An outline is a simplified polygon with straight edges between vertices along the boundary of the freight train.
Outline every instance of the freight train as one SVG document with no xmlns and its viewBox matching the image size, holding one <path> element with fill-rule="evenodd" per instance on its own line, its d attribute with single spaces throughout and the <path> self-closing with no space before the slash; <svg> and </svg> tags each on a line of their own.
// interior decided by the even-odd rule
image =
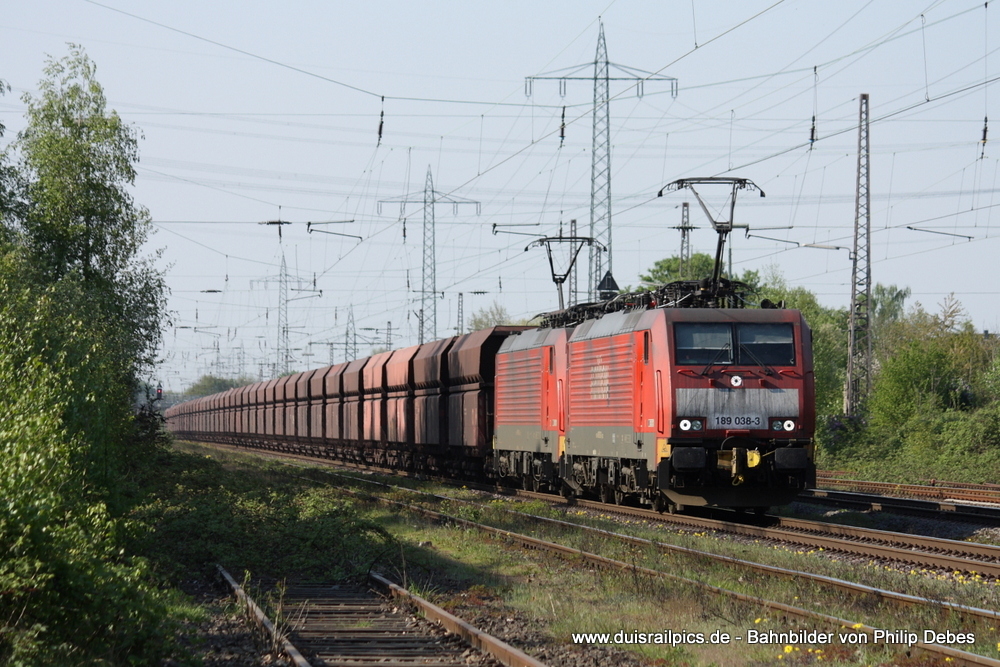
<svg viewBox="0 0 1000 667">
<path fill-rule="evenodd" d="M 171 407 L 165 414 L 168 426 L 178 437 L 300 453 L 360 464 L 464 478 L 483 477 L 570 496 L 591 495 L 610 503 L 637 502 L 664 512 L 704 505 L 759 510 L 791 501 L 801 490 L 814 486 L 815 392 L 810 328 L 800 312 L 763 300 L 757 308 L 747 308 L 752 290 L 745 284 L 722 277 L 724 239 L 733 227 L 731 219 L 712 222 L 719 234 L 713 277 L 697 281 L 677 281 L 649 291 L 614 295 L 604 302 L 579 304 L 544 316 L 539 327 L 499 326 L 238 388 Z M 748 179 L 716 178 L 679 180 L 664 189 L 723 184 L 732 187 L 732 204 L 738 189 L 757 189 Z"/>
<path fill-rule="evenodd" d="M 266 381 L 173 406 L 165 412 L 168 426 L 178 437 L 307 454 L 361 464 L 469 478 L 485 476 L 537 490 L 548 489 L 570 495 L 592 495 L 611 502 L 635 501 L 666 511 L 697 505 L 757 509 L 790 502 L 800 490 L 814 484 L 813 434 L 816 419 L 810 329 L 799 311 L 780 308 L 685 308 L 657 306 L 655 293 L 641 302 L 623 300 L 619 309 L 559 327 L 557 318 L 538 328 L 500 326 Z"/>
</svg>

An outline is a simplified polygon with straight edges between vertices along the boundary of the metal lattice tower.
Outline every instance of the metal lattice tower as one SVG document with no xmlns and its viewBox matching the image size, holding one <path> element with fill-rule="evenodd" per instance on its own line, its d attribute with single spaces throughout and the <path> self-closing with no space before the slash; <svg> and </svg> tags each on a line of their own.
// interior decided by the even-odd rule
<svg viewBox="0 0 1000 667">
<path fill-rule="evenodd" d="M 597 245 L 591 245 L 589 258 L 590 272 L 588 284 L 588 300 L 595 300 L 598 283 L 606 273 L 612 270 L 611 194 L 610 98 L 609 64 L 604 32 L 602 23 L 600 27 L 594 67 L 594 84 L 591 185 L 590 236 L 607 249 L 606 258 Z"/>
<path fill-rule="evenodd" d="M 686 271 L 690 268 L 691 255 L 690 238 L 690 231 L 695 228 L 690 225 L 690 212 L 688 202 L 682 202 L 682 220 L 681 224 L 678 228 L 681 232 L 681 240 L 678 273 L 678 279 L 682 280 L 687 279 Z"/>
<path fill-rule="evenodd" d="M 864 400 L 871 388 L 872 341 L 870 328 L 871 286 L 871 267 L 870 244 L 871 229 L 870 206 L 869 133 L 869 95 L 864 93 L 860 96 L 859 115 L 858 157 L 852 279 L 851 309 L 849 319 L 849 351 L 845 392 L 844 410 L 847 415 L 857 415 Z"/>
<path fill-rule="evenodd" d="M 312 296 L 319 296 L 323 293 L 319 290 L 309 288 L 310 283 L 294 276 L 289 276 L 284 252 L 282 252 L 279 275 L 251 281 L 251 286 L 255 283 L 270 283 L 277 282 L 279 286 L 278 327 L 278 336 L 275 362 L 273 368 L 275 375 L 282 374 L 288 374 L 291 370 L 292 355 L 289 340 L 288 304 L 290 300 L 310 297 L 297 297 L 293 299 L 289 298 L 289 291 L 313 292 Z M 293 281 L 297 287 L 289 287 Z"/>
<path fill-rule="evenodd" d="M 421 309 L 424 315 L 421 321 L 421 329 L 419 335 L 419 344 L 436 339 L 436 313 L 437 309 L 436 278 L 435 214 L 435 195 L 430 165 L 427 172 L 423 201 L 423 257 L 422 276 Z"/>
<path fill-rule="evenodd" d="M 423 253 L 421 307 L 418 317 L 420 326 L 418 344 L 437 339 L 436 330 L 437 293 L 436 286 L 436 274 L 435 209 L 437 204 L 446 203 L 453 205 L 457 214 L 458 204 L 475 204 L 479 213 L 481 203 L 468 199 L 455 197 L 434 190 L 431 169 L 428 165 L 425 188 L 420 199 L 416 199 L 414 194 L 380 201 L 379 206 L 383 203 L 392 202 L 400 203 L 400 216 L 402 217 L 407 203 L 419 202 L 423 204 Z"/>
<path fill-rule="evenodd" d="M 357 337 L 352 305 L 349 309 L 347 325 L 345 331 L 345 354 L 347 362 L 357 359 L 358 355 L 357 346 Z"/>
<path fill-rule="evenodd" d="M 611 273 L 612 259 L 611 180 L 610 81 L 629 81 L 635 84 L 637 94 L 641 99 L 646 81 L 670 81 L 672 97 L 676 97 L 678 88 L 677 79 L 656 73 L 611 63 L 608 58 L 603 23 L 600 23 L 596 54 L 594 62 L 526 78 L 526 93 L 530 98 L 533 80 L 558 79 L 560 95 L 565 96 L 567 80 L 593 80 L 593 115 L 590 237 L 596 240 L 590 249 L 587 292 L 588 300 L 593 301 L 598 297 L 598 286 L 605 276 Z M 571 306 L 577 302 L 576 273 L 570 276 L 569 302 Z M 593 75 L 580 77 L 576 74 L 593 65 Z M 611 76 L 611 68 L 621 71 L 625 76 Z M 570 233 L 575 236 L 575 230 Z"/>
<path fill-rule="evenodd" d="M 457 325 L 456 330 L 458 336 L 464 334 L 464 293 L 458 293 L 457 312 Z"/>
<path fill-rule="evenodd" d="M 278 324 L 279 330 L 278 361 L 283 375 L 290 372 L 290 355 L 288 321 L 288 298 L 289 278 L 284 253 L 282 253 L 279 278 L 279 295 Z"/>
</svg>

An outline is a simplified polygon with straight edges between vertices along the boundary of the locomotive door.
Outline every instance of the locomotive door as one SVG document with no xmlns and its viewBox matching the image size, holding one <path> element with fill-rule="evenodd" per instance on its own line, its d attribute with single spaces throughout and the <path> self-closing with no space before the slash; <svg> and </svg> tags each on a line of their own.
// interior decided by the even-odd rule
<svg viewBox="0 0 1000 667">
<path fill-rule="evenodd" d="M 636 340 L 634 346 L 636 351 L 635 360 L 634 402 L 635 406 L 634 423 L 635 436 L 637 441 L 643 441 L 642 433 L 652 431 L 655 425 L 654 405 L 647 394 L 651 384 L 647 376 L 650 366 L 650 330 L 636 332 Z"/>
</svg>

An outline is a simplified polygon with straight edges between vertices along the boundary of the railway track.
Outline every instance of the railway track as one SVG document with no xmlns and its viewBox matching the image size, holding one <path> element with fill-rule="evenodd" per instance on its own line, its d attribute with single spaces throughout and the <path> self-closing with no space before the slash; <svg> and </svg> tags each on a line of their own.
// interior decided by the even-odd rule
<svg viewBox="0 0 1000 667">
<path fill-rule="evenodd" d="M 995 577 L 1000 577 L 1000 547 L 990 545 L 899 533 L 823 522 L 774 516 L 764 517 L 752 523 L 690 515 L 669 515 L 642 508 L 610 505 L 578 498 L 575 502 L 580 507 L 679 525 L 702 530 L 706 529 L 794 544 L 802 546 L 912 564 L 918 566 Z M 552 499 L 545 494 L 518 490 L 516 495 L 534 498 Z"/>
<path fill-rule="evenodd" d="M 903 605 L 918 605 L 961 616 L 971 620 L 987 621 L 993 624 L 1000 620 L 1000 611 L 978 608 L 910 595 L 804 571 L 763 564 L 686 547 L 665 543 L 552 518 L 540 516 L 511 509 L 504 509 L 506 513 L 530 519 L 538 524 L 569 528 L 596 536 L 609 537 L 621 542 L 643 547 L 652 547 L 660 551 L 709 561 L 767 575 L 798 581 L 808 581 L 840 590 L 853 595 L 859 595 Z M 486 507 L 480 503 L 408 488 L 396 486 L 373 480 L 361 480 L 367 484 L 421 495 L 437 500 L 442 500 Z M 358 481 L 354 476 L 343 476 L 347 480 Z"/>
<path fill-rule="evenodd" d="M 807 581 L 865 599 L 870 604 L 916 605 L 934 609 L 938 615 L 960 617 L 970 623 L 995 625 L 1000 615 L 994 611 L 923 598 L 810 573 L 756 563 L 673 545 L 655 544 L 643 539 L 540 517 L 532 517 L 539 522 L 564 523 L 578 530 L 601 532 L 620 540 L 698 558 L 710 559 L 722 564 L 754 571 L 765 576 L 781 577 L 795 581 Z M 796 606 L 768 600 L 714 586 L 668 573 L 618 561 L 570 547 L 444 514 L 427 508 L 388 499 L 381 500 L 434 519 L 447 521 L 499 535 L 528 547 L 582 558 L 596 565 L 626 569 L 649 576 L 680 581 L 704 588 L 712 593 L 763 606 L 785 616 L 793 616 L 852 629 L 872 635 L 876 628 Z M 991 665 L 1000 667 L 1000 661 L 951 647 L 917 642 L 916 648 L 949 660 L 950 664 Z M 699 527 L 712 527 L 702 523 L 706 518 L 664 515 L 638 508 L 614 506 L 578 499 L 577 506 L 594 508 L 604 513 L 612 511 L 650 519 L 695 523 Z M 912 554 L 913 539 L 937 542 L 939 548 L 961 552 L 967 556 L 981 550 L 979 545 L 883 532 L 883 539 L 909 545 L 899 548 L 901 552 Z M 775 529 L 794 535 L 796 530 L 806 533 L 818 524 L 855 539 L 866 531 L 843 526 L 783 518 Z M 769 527 L 714 521 L 758 536 Z M 558 502 L 558 498 L 549 495 L 517 490 L 518 495 Z M 982 563 L 962 563 L 964 570 L 979 566 L 978 572 L 983 572 Z M 983 553 L 997 560 L 997 548 L 988 548 Z M 956 565 L 959 561 L 948 559 L 948 567 Z M 370 482 L 374 481 L 350 477 L 355 481 Z"/>
<path fill-rule="evenodd" d="M 913 498 L 937 501 L 952 505 L 963 503 L 979 503 L 1000 505 L 1000 486 L 942 482 L 929 485 L 904 484 L 848 479 L 828 473 L 817 472 L 817 484 L 827 489 L 859 492 L 891 497 Z"/>
<path fill-rule="evenodd" d="M 1000 506 L 990 506 L 963 504 L 946 501 L 915 499 L 846 491 L 838 491 L 826 489 L 809 489 L 800 493 L 798 501 L 864 511 L 884 511 L 898 514 L 942 520 L 951 520 L 994 525 L 1000 525 Z"/>
<path fill-rule="evenodd" d="M 448 522 L 498 536 L 528 548 L 540 550 L 567 557 L 578 558 L 592 565 L 625 571 L 638 575 L 690 585 L 712 594 L 760 607 L 784 616 L 790 616 L 839 628 L 846 628 L 874 637 L 882 629 L 797 606 L 775 601 L 709 584 L 667 572 L 617 560 L 569 546 L 495 527 L 409 503 L 382 497 L 372 497 L 374 500 L 422 515 L 432 520 Z M 775 574 L 792 579 L 802 576 L 813 581 L 872 596 L 875 600 L 922 605 L 957 614 L 979 621 L 995 622 L 1000 616 L 995 612 L 909 596 L 806 573 L 747 562 L 688 549 L 658 544 L 654 546 L 670 548 L 693 555 L 704 556 L 756 568 L 763 573 Z M 1000 660 L 939 644 L 916 641 L 913 645 L 917 649 L 946 660 L 949 664 L 1000 667 Z M 637 543 L 653 544 L 646 540 L 540 517 L 532 517 L 541 522 L 551 522 L 602 533 Z M 366 495 L 354 491 L 344 490 L 351 494 Z"/>
<path fill-rule="evenodd" d="M 630 516 L 703 530 L 712 530 L 874 559 L 905 563 L 916 567 L 1000 578 L 1000 546 L 914 535 L 824 522 L 774 516 L 758 517 L 741 516 L 741 521 L 686 514 L 661 514 L 651 509 L 609 504 L 578 498 L 571 501 L 578 506 L 607 513 Z M 273 456 L 338 465 L 346 468 L 399 475 L 404 473 L 281 451 L 253 448 L 259 452 L 265 452 Z M 565 502 L 552 494 L 467 482 L 462 483 L 472 488 L 558 503 Z M 248 451 L 244 448 L 221 445 L 221 447 L 238 451 Z M 435 478 L 435 481 L 455 484 L 451 480 Z"/>
<path fill-rule="evenodd" d="M 370 575 L 370 580 L 394 598 L 416 607 L 420 614 L 437 624 L 415 621 L 408 613 L 387 607 L 385 600 L 366 588 L 342 585 L 293 585 L 284 589 L 281 599 L 281 613 L 289 625 L 287 633 L 277 628 L 220 565 L 219 570 L 239 598 L 251 609 L 259 623 L 282 649 L 295 667 L 364 667 L 368 665 L 383 667 L 545 667 L 543 663 L 468 624 L 377 574 Z"/>
</svg>

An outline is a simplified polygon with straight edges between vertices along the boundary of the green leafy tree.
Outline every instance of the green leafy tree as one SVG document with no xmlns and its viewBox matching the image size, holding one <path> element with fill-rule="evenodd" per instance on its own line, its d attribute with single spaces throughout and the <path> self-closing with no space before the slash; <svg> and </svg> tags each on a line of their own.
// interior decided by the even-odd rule
<svg viewBox="0 0 1000 667">
<path fill-rule="evenodd" d="M 714 266 L 714 257 L 704 253 L 695 253 L 691 255 L 690 259 L 682 274 L 680 264 L 680 256 L 673 256 L 659 260 L 645 273 L 639 276 L 644 285 L 657 286 L 680 280 L 692 280 L 712 277 Z"/>
<path fill-rule="evenodd" d="M 127 188 L 135 182 L 134 164 L 138 159 L 138 132 L 124 123 L 115 111 L 108 111 L 103 91 L 95 77 L 96 67 L 79 47 L 71 46 L 70 57 L 47 61 L 37 97 L 27 93 L 22 98 L 27 105 L 27 126 L 18 136 L 17 147 L 22 157 L 21 168 L 28 181 L 25 198 L 33 204 L 21 222 L 34 263 L 47 279 L 57 279 L 77 269 L 85 280 L 115 283 L 120 273 L 128 269 L 149 231 L 149 215 L 143 208 L 136 206 Z"/>
<path fill-rule="evenodd" d="M 508 312 L 505 307 L 495 300 L 490 306 L 482 308 L 472 315 L 468 323 L 468 327 L 469 331 L 474 331 L 502 325 L 524 324 L 524 321 L 515 321 Z"/>
<path fill-rule="evenodd" d="M 71 45 L 69 57 L 47 61 L 37 97 L 25 94 L 27 125 L 5 154 L 18 173 L 14 195 L 17 201 L 3 221 L 16 237 L 9 266 L 21 286 L 51 288 L 61 297 L 46 307 L 59 312 L 55 322 L 68 322 L 72 311 L 85 326 L 92 349 L 68 360 L 73 386 L 66 407 L 66 427 L 90 446 L 83 449 L 94 481 L 113 494 L 118 486 L 111 481 L 139 454 L 129 441 L 132 397 L 142 378 L 152 367 L 165 317 L 165 285 L 151 258 L 138 255 L 150 229 L 149 213 L 134 202 L 128 188 L 134 183 L 138 133 L 107 108 L 103 91 L 95 76 L 96 68 L 79 47 Z M 32 348 L 50 358 L 58 352 L 59 331 Z"/>
<path fill-rule="evenodd" d="M 163 277 L 138 252 L 149 231 L 148 213 L 133 203 L 127 189 L 133 181 L 137 134 L 106 109 L 103 93 L 94 76 L 94 65 L 74 46 L 69 57 L 48 61 L 38 97 L 25 96 L 28 124 L 0 159 L 0 415 L 0 664 L 158 664 L 170 635 L 165 602 L 141 560 L 128 558 L 116 540 L 128 527 L 117 518 L 127 509 L 129 484 L 152 442 L 141 439 L 132 411 L 133 396 L 160 340 L 164 292 Z"/>
<path fill-rule="evenodd" d="M 682 271 L 680 265 L 680 256 L 673 256 L 659 260 L 645 273 L 639 276 L 642 283 L 642 290 L 681 280 L 700 280 L 713 277 L 715 261 L 714 257 L 705 253 L 694 253 Z M 737 279 L 750 285 L 752 289 L 756 290 L 760 283 L 759 272 L 747 270 Z M 720 277 L 729 278 L 729 274 L 723 266 Z"/>
<path fill-rule="evenodd" d="M 842 409 L 847 357 L 847 328 L 848 314 L 846 309 L 835 309 L 821 306 L 815 294 L 802 287 L 790 288 L 776 269 L 772 268 L 766 273 L 758 293 L 761 300 L 768 299 L 774 303 L 783 302 L 785 307 L 801 311 L 812 331 L 813 355 L 818 415 L 831 415 L 839 413 Z"/>
<path fill-rule="evenodd" d="M 210 395 L 254 383 L 254 379 L 249 377 L 244 377 L 232 379 L 218 377 L 210 375 L 204 375 L 200 378 L 183 392 L 183 400 L 193 399 Z"/>
</svg>

